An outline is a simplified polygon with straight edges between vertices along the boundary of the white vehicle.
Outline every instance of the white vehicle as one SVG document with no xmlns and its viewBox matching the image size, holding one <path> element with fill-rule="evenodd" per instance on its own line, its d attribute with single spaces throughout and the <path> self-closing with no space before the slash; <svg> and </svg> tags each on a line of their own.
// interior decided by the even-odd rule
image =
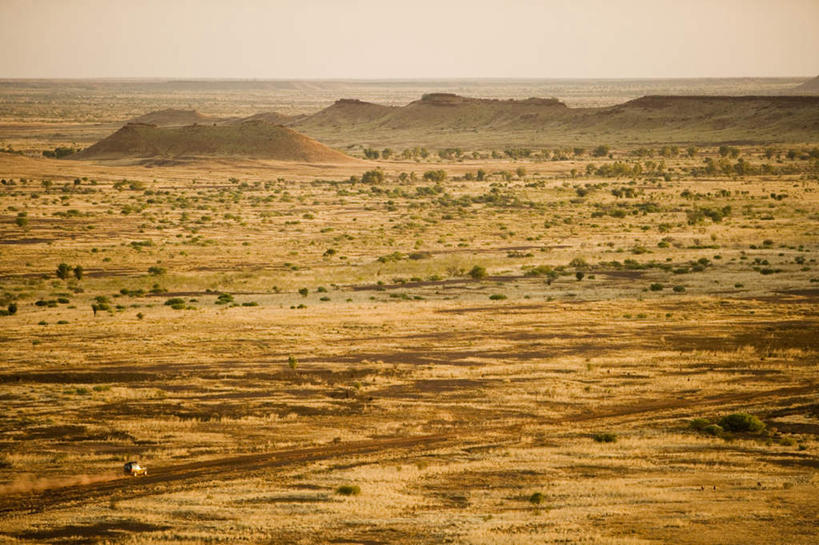
<svg viewBox="0 0 819 545">
<path fill-rule="evenodd" d="M 124 466 L 124 470 L 125 474 L 133 476 L 143 476 L 147 475 L 147 468 L 142 467 L 138 462 L 134 461 L 129 461 Z"/>
</svg>

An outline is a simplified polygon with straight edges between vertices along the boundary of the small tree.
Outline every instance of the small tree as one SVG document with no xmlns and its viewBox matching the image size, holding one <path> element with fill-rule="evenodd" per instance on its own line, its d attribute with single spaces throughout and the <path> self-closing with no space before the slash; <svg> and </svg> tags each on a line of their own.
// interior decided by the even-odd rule
<svg viewBox="0 0 819 545">
<path fill-rule="evenodd" d="M 604 157 L 608 155 L 610 150 L 609 146 L 605 145 L 599 145 L 593 149 L 592 154 L 593 156 L 598 157 Z"/>
<path fill-rule="evenodd" d="M 380 183 L 384 181 L 384 174 L 383 170 L 379 169 L 365 171 L 360 180 L 364 183 Z"/>
<path fill-rule="evenodd" d="M 64 263 L 60 263 L 56 270 L 56 276 L 61 279 L 66 280 L 69 276 L 72 270 L 72 269 L 68 264 Z"/>
<path fill-rule="evenodd" d="M 423 175 L 424 180 L 436 182 L 441 182 L 445 180 L 447 176 L 446 172 L 440 169 L 438 170 L 434 170 L 426 171 Z"/>
<path fill-rule="evenodd" d="M 17 313 L 18 308 L 16 303 L 13 302 L 9 304 L 7 308 L 8 312 L 9 315 L 13 315 Z"/>
<path fill-rule="evenodd" d="M 84 274 L 84 270 L 82 266 L 78 265 L 74 267 L 73 273 L 76 279 L 78 280 L 82 280 Z"/>
</svg>

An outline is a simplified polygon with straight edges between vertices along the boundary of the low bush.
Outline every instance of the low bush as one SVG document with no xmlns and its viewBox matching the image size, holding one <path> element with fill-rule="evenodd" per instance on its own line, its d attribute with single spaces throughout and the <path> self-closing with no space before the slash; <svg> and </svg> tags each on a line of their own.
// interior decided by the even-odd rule
<svg viewBox="0 0 819 545">
<path fill-rule="evenodd" d="M 756 433 L 761 431 L 765 428 L 765 424 L 757 417 L 746 413 L 734 413 L 721 418 L 717 423 L 725 430 L 731 432 L 745 432 Z"/>
<path fill-rule="evenodd" d="M 471 278 L 478 280 L 482 279 L 487 276 L 487 272 L 485 268 L 476 264 L 468 273 Z"/>
<path fill-rule="evenodd" d="M 711 424 L 710 420 L 703 418 L 695 418 L 689 422 L 689 427 L 694 430 L 701 431 L 707 426 Z"/>
<path fill-rule="evenodd" d="M 718 437 L 724 433 L 724 429 L 720 425 L 716 424 L 708 424 L 700 430 L 706 434 Z"/>
<path fill-rule="evenodd" d="M 336 491 L 337 494 L 347 496 L 351 496 L 360 495 L 361 491 L 360 487 L 356 485 L 342 485 L 337 488 Z"/>
<path fill-rule="evenodd" d="M 222 293 L 220 294 L 219 294 L 216 301 L 215 300 L 215 304 L 219 305 L 223 305 L 233 303 L 234 299 L 232 295 L 227 293 Z"/>
</svg>

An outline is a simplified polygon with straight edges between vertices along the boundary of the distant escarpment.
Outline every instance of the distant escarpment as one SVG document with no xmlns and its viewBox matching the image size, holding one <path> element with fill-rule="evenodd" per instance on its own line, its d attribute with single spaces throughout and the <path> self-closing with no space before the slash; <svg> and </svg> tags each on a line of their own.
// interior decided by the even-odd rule
<svg viewBox="0 0 819 545">
<path fill-rule="evenodd" d="M 510 144 L 549 145 L 574 143 L 591 144 L 603 141 L 636 144 L 668 142 L 677 143 L 766 142 L 819 141 L 819 96 L 647 96 L 609 107 L 593 108 L 571 108 L 555 98 L 533 98 L 522 100 L 507 100 L 465 97 L 447 93 L 431 93 L 400 108 L 350 100 L 342 100 L 321 111 L 294 121 L 290 126 L 336 146 L 365 142 L 375 144 L 493 146 Z"/>
</svg>

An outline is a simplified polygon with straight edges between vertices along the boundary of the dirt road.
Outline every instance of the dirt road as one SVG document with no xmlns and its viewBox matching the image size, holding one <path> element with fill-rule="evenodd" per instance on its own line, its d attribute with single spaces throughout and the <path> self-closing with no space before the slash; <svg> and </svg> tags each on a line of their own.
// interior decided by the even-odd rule
<svg viewBox="0 0 819 545">
<path fill-rule="evenodd" d="M 523 426 L 541 425 L 547 427 L 567 424 L 618 419 L 647 414 L 696 408 L 699 415 L 709 408 L 727 411 L 733 405 L 745 405 L 751 401 L 759 402 L 774 397 L 779 404 L 807 395 L 814 399 L 818 389 L 814 383 L 800 386 L 752 392 L 740 392 L 715 395 L 667 398 L 611 407 L 595 412 L 570 415 L 561 418 L 522 423 L 501 427 L 490 424 L 481 428 L 410 437 L 378 439 L 339 443 L 330 443 L 313 447 L 228 457 L 160 467 L 151 467 L 148 476 L 138 478 L 119 476 L 101 480 L 91 477 L 93 482 L 8 494 L 0 499 L 0 515 L 15 512 L 37 512 L 64 505 L 105 500 L 110 498 L 123 499 L 165 493 L 172 489 L 171 485 L 184 483 L 189 486 L 198 482 L 244 478 L 255 471 L 294 466 L 309 462 L 391 451 L 427 451 L 445 447 L 470 446 L 492 439 L 497 442 L 498 435 L 509 437 L 509 441 L 518 441 Z"/>
</svg>

